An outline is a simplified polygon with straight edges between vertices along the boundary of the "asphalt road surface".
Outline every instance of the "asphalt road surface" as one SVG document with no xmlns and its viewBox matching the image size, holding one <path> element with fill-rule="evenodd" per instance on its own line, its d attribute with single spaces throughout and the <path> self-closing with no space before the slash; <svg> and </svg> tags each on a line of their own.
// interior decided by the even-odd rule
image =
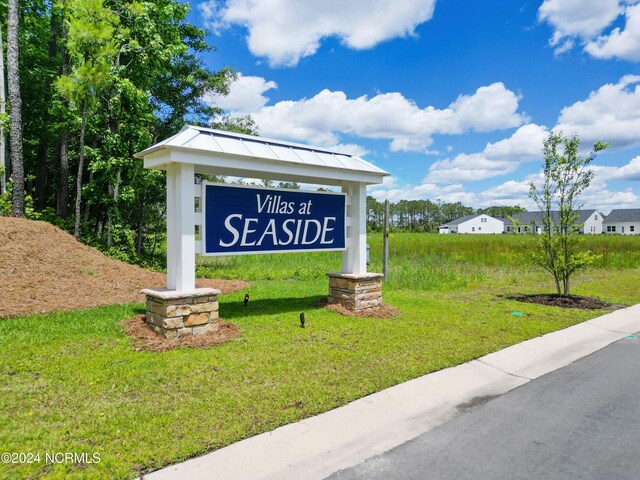
<svg viewBox="0 0 640 480">
<path fill-rule="evenodd" d="M 597 480 L 640 480 L 640 338 L 625 338 L 568 366 L 539 378 L 497 398 L 480 398 L 461 408 L 460 414 L 451 421 L 384 454 L 371 458 L 357 466 L 336 473 L 327 478 L 333 480 L 415 480 L 466 479 L 481 480 L 548 479 L 569 480 L 574 479 Z"/>
</svg>

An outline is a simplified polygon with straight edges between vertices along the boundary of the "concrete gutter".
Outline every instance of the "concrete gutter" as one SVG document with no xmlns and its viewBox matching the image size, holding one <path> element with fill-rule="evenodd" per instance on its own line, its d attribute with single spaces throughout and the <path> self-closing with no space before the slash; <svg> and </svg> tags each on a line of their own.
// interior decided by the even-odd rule
<svg viewBox="0 0 640 480">
<path fill-rule="evenodd" d="M 144 480 L 159 480 L 181 478 L 193 480 L 208 479 L 232 480 L 271 479 L 322 479 L 335 472 L 358 464 L 370 457 L 383 453 L 448 421 L 461 411 L 488 398 L 500 395 L 543 375 L 569 364 L 629 335 L 640 331 L 640 305 L 616 311 L 571 327 L 523 342 L 464 364 L 429 374 L 357 400 L 347 405 L 316 416 L 239 442 L 207 454 L 144 476 Z"/>
</svg>

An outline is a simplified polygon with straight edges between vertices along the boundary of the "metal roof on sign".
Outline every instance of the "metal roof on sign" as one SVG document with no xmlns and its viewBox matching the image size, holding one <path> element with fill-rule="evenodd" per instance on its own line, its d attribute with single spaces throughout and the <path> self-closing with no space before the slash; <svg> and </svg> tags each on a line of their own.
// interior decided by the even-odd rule
<svg viewBox="0 0 640 480">
<path fill-rule="evenodd" d="M 164 150 L 178 150 L 183 152 L 187 151 L 201 155 L 207 155 L 213 158 L 234 158 L 259 162 L 268 162 L 282 166 L 301 166 L 316 167 L 322 170 L 343 170 L 365 174 L 380 178 L 389 175 L 386 171 L 357 156 L 322 148 L 230 132 L 209 128 L 186 125 L 179 133 L 136 154 L 137 158 L 146 158 Z M 151 168 L 161 168 L 161 166 L 155 165 Z M 189 163 L 198 164 L 190 159 Z"/>
</svg>

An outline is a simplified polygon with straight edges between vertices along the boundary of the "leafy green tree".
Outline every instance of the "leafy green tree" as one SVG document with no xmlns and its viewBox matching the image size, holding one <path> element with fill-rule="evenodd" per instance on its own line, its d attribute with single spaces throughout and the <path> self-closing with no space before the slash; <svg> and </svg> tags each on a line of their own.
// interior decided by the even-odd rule
<svg viewBox="0 0 640 480">
<path fill-rule="evenodd" d="M 74 236 L 79 239 L 80 233 L 82 188 L 85 154 L 85 137 L 88 114 L 95 104 L 97 96 L 109 83 L 113 62 L 118 51 L 118 45 L 113 37 L 120 18 L 105 7 L 102 0 L 70 0 L 67 10 L 68 16 L 65 20 L 68 27 L 67 50 L 72 63 L 69 74 L 59 76 L 56 83 L 59 91 L 80 113 L 81 122 L 79 134 L 79 158 L 76 182 L 75 217 Z"/>
<path fill-rule="evenodd" d="M 524 212 L 526 210 L 522 207 L 518 206 L 492 206 L 484 208 L 478 209 L 477 213 L 484 214 L 491 216 L 495 218 L 509 218 L 517 214 Z"/>
<path fill-rule="evenodd" d="M 289 189 L 298 190 L 300 189 L 300 185 L 296 182 L 280 182 L 277 184 L 277 188 L 282 188 Z"/>
<path fill-rule="evenodd" d="M 561 133 L 551 132 L 543 145 L 544 162 L 543 167 L 543 183 L 538 187 L 530 182 L 530 196 L 536 203 L 542 213 L 542 233 L 537 242 L 537 249 L 534 255 L 534 261 L 553 276 L 557 293 L 566 296 L 570 295 L 570 279 L 575 272 L 591 264 L 595 256 L 587 251 L 580 251 L 579 246 L 581 239 L 578 235 L 579 228 L 577 211 L 582 207 L 578 203 L 580 195 L 589 187 L 593 177 L 593 170 L 588 168 L 598 152 L 606 148 L 607 144 L 599 142 L 595 143 L 592 151 L 585 157 L 579 155 L 580 140 L 576 133 L 567 138 Z"/>
</svg>

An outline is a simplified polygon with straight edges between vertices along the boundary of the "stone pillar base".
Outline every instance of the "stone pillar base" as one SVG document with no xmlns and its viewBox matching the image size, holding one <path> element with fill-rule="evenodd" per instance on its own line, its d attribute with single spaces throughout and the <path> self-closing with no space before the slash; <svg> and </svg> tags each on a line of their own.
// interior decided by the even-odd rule
<svg viewBox="0 0 640 480">
<path fill-rule="evenodd" d="M 145 289 L 140 292 L 146 296 L 146 322 L 149 327 L 168 338 L 176 339 L 188 335 L 204 334 L 217 331 L 218 327 L 219 309 L 218 296 L 222 291 L 210 288 L 198 288 L 190 291 L 180 291 L 161 289 Z"/>
<path fill-rule="evenodd" d="M 359 311 L 383 306 L 382 305 L 382 281 L 383 275 L 378 273 L 368 273 L 361 275 L 334 273 L 327 273 L 329 280 L 329 291 L 328 304 L 339 304 L 350 310 Z"/>
</svg>

